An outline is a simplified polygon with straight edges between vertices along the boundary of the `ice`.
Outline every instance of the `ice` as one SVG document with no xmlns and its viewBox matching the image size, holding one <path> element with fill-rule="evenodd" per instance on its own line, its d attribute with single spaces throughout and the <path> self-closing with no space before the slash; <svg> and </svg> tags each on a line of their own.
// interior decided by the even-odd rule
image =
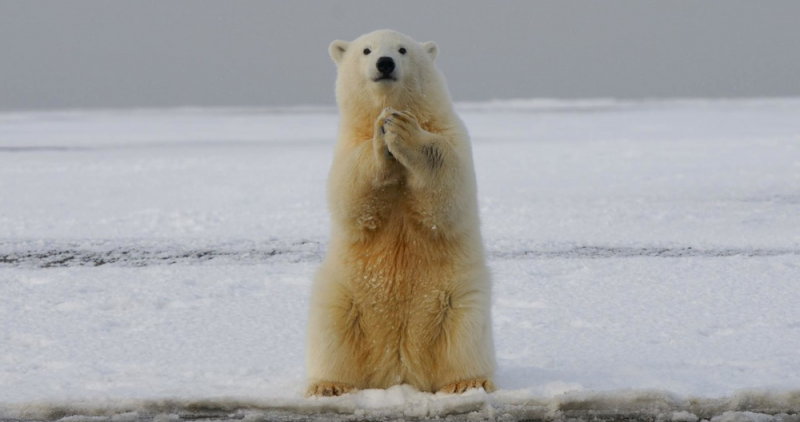
<svg viewBox="0 0 800 422">
<path fill-rule="evenodd" d="M 329 227 L 324 191 L 338 120 L 331 108 L 271 109 L 88 111 L 0 114 L 0 375 L 0 419 L 130 420 L 227 419 L 313 420 L 440 419 L 461 420 L 615 420 L 627 418 L 688 422 L 800 422 L 800 313 L 800 100 L 775 100 L 638 102 L 527 100 L 458 105 L 473 138 L 483 235 L 494 280 L 493 321 L 498 362 L 497 392 L 471 391 L 461 396 L 422 393 L 406 385 L 331 398 L 304 399 L 303 348 L 310 281 L 325 252 Z"/>
</svg>

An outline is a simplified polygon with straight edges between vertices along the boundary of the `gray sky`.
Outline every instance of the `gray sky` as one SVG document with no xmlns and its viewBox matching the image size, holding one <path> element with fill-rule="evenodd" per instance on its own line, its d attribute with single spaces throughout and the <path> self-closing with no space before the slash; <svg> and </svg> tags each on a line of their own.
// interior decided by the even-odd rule
<svg viewBox="0 0 800 422">
<path fill-rule="evenodd" d="M 0 0 L 0 110 L 114 107 L 209 106 L 262 106 L 334 104 L 335 68 L 326 51 L 333 38 L 349 40 L 380 27 L 396 29 L 420 41 L 435 40 L 441 49 L 438 62 L 447 77 L 454 99 L 462 101 L 533 97 L 566 98 L 741 97 L 800 96 L 800 2 L 796 1 L 503 1 L 212 1 L 200 0 L 78 1 Z"/>
</svg>

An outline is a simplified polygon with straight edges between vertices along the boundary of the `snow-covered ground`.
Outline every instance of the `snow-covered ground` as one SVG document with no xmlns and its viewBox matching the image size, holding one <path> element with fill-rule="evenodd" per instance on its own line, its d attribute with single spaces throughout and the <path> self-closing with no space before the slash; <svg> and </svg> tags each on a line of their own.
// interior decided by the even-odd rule
<svg viewBox="0 0 800 422">
<path fill-rule="evenodd" d="M 460 105 L 461 114 L 473 136 L 483 232 L 494 277 L 494 330 L 498 361 L 497 392 L 449 396 L 422 394 L 404 386 L 329 399 L 303 399 L 304 332 L 311 275 L 323 256 L 329 232 L 324 189 L 338 120 L 334 109 L 81 111 L 0 114 L 0 418 L 54 419 L 75 414 L 134 419 L 206 415 L 211 418 L 359 418 L 543 419 L 635 416 L 684 421 L 715 417 L 717 422 L 764 421 L 772 414 L 800 412 L 800 100 L 749 100 L 745 101 L 589 102 L 520 101 Z M 800 422 L 796 415 L 772 418 Z"/>
</svg>

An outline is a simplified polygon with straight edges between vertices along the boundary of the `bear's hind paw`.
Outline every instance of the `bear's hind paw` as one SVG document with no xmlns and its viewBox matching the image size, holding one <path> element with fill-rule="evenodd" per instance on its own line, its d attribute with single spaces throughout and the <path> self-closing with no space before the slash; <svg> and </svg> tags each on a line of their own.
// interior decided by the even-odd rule
<svg viewBox="0 0 800 422">
<path fill-rule="evenodd" d="M 311 385 L 306 392 L 306 397 L 316 396 L 331 397 L 353 392 L 357 390 L 355 386 L 348 384 L 333 382 L 319 382 L 311 384 Z"/>
<path fill-rule="evenodd" d="M 445 386 L 437 391 L 441 393 L 452 394 L 460 394 L 470 389 L 483 388 L 488 394 L 496 390 L 496 388 L 491 380 L 484 378 L 480 378 L 478 379 L 474 379 L 459 381 Z"/>
</svg>

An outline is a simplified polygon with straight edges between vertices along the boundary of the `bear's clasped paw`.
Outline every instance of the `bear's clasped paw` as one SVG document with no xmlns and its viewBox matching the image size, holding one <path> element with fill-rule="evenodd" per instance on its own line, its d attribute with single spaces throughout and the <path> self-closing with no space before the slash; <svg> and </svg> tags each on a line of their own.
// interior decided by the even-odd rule
<svg viewBox="0 0 800 422">
<path fill-rule="evenodd" d="M 421 129 L 417 120 L 411 113 L 398 111 L 387 107 L 380 115 L 382 134 L 385 144 L 394 155 L 397 155 L 398 149 L 406 147 L 407 148 L 413 147 L 413 143 L 418 141 Z"/>
</svg>

